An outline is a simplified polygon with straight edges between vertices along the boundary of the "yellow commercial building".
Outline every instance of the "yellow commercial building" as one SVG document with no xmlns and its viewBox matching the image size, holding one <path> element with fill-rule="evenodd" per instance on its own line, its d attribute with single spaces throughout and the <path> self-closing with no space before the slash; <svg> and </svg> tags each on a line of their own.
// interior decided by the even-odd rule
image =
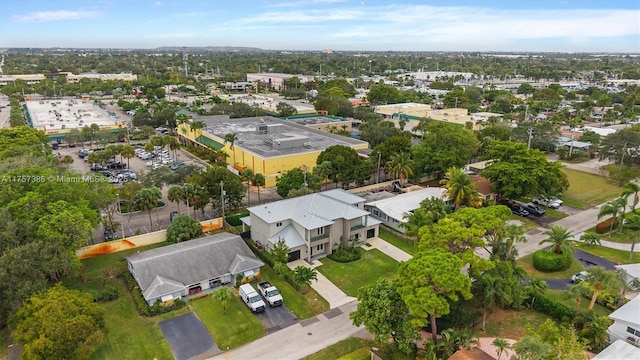
<svg viewBox="0 0 640 360">
<path fill-rule="evenodd" d="M 191 123 L 180 124 L 178 130 L 179 135 L 200 146 L 206 147 L 219 151 L 224 151 L 227 155 L 227 163 L 233 164 L 227 167 L 232 171 L 238 173 L 248 168 L 255 173 L 262 173 L 265 177 L 265 187 L 273 187 L 277 184 L 275 179 L 293 168 L 300 168 L 307 171 L 312 171 L 316 164 L 316 160 L 320 153 L 329 147 L 335 145 L 347 146 L 357 151 L 368 149 L 368 142 L 322 131 L 284 120 L 273 117 L 230 119 L 218 116 L 194 118 L 195 121 L 203 121 L 206 126 L 202 129 L 191 129 Z M 232 150 L 230 142 L 225 143 L 225 135 L 233 133 L 236 137 Z"/>
</svg>

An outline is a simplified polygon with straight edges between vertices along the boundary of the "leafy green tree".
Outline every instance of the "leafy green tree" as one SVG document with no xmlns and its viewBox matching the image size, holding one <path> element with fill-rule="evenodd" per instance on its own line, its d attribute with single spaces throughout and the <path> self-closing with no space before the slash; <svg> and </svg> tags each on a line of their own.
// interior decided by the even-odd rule
<svg viewBox="0 0 640 360">
<path fill-rule="evenodd" d="M 12 324 L 14 328 L 12 335 L 16 341 L 23 345 L 23 359 L 89 359 L 94 351 L 100 346 L 103 341 L 107 330 L 105 322 L 105 310 L 93 302 L 93 297 L 88 293 L 67 289 L 58 285 L 41 294 L 33 296 L 23 303 L 13 319 Z"/>
<path fill-rule="evenodd" d="M 303 170 L 299 168 L 295 168 L 288 171 L 281 176 L 276 178 L 276 190 L 279 195 L 284 198 L 288 197 L 291 191 L 300 189 L 303 185 L 305 176 Z"/>
<path fill-rule="evenodd" d="M 391 85 L 380 84 L 376 84 L 371 86 L 367 95 L 367 98 L 372 105 L 389 104 L 393 104 L 397 103 L 402 102 L 403 96 L 401 92 L 395 87 Z"/>
<path fill-rule="evenodd" d="M 254 175 L 253 170 L 249 168 L 245 168 L 240 174 L 241 181 L 246 183 L 247 185 L 247 206 L 250 206 L 250 202 L 251 184 L 251 179 L 253 179 Z"/>
<path fill-rule="evenodd" d="M 528 289 L 529 293 L 532 298 L 531 306 L 533 306 L 534 302 L 535 302 L 536 298 L 544 294 L 548 287 L 547 283 L 543 279 L 535 277 L 529 280 Z"/>
<path fill-rule="evenodd" d="M 313 280 L 317 281 L 317 271 L 316 269 L 303 266 L 298 266 L 293 270 L 294 274 L 293 278 L 296 283 L 300 285 L 305 289 L 304 292 L 306 293 L 311 286 Z"/>
<path fill-rule="evenodd" d="M 450 309 L 449 301 L 457 302 L 461 298 L 468 299 L 472 298 L 471 290 L 471 280 L 460 271 L 464 262 L 455 255 L 439 249 L 418 252 L 413 258 L 400 264 L 398 272 L 400 284 L 398 291 L 413 317 L 412 324 L 421 327 L 430 322 L 432 336 L 437 335 L 437 328 L 436 319 L 449 313 Z"/>
<path fill-rule="evenodd" d="M 269 250 L 270 255 L 272 256 L 275 262 L 287 264 L 288 260 L 289 249 L 285 242 L 284 238 L 279 238 L 278 240 Z"/>
<path fill-rule="evenodd" d="M 343 187 L 347 186 L 351 182 L 361 183 L 371 175 L 370 166 L 360 158 L 355 150 L 347 146 L 339 145 L 334 145 L 327 148 L 319 154 L 316 160 L 316 164 L 319 165 L 326 161 L 330 162 L 332 166 L 332 171 L 327 178 L 336 183 L 341 183 Z"/>
<path fill-rule="evenodd" d="M 326 180 L 329 176 L 333 170 L 332 167 L 332 163 L 329 161 L 323 161 L 323 162 L 319 164 L 313 168 L 313 173 L 318 176 L 321 180 L 321 182 L 326 184 Z M 325 189 L 326 191 L 326 186 Z"/>
<path fill-rule="evenodd" d="M 187 215 L 178 215 L 169 225 L 166 234 L 166 239 L 168 243 L 176 243 L 190 240 L 202 236 L 203 232 L 200 224 L 197 219 Z"/>
<path fill-rule="evenodd" d="M 231 290 L 228 286 L 220 286 L 220 287 L 213 291 L 212 294 L 212 298 L 219 302 L 220 302 L 223 308 L 223 312 L 226 316 L 226 307 L 229 301 L 233 298 L 233 294 Z"/>
<path fill-rule="evenodd" d="M 557 254 L 560 254 L 566 251 L 572 251 L 570 247 L 569 242 L 573 240 L 573 236 L 571 232 L 564 228 L 558 225 L 553 225 L 550 229 L 544 232 L 543 234 L 548 236 L 548 238 L 540 241 L 540 245 L 548 243 L 552 245 L 552 251 Z"/>
<path fill-rule="evenodd" d="M 405 214 L 402 218 L 407 221 L 399 223 L 399 227 L 404 228 L 405 230 L 405 234 L 409 236 L 414 236 L 419 234 L 419 230 L 423 227 L 433 224 L 433 220 L 425 210 L 421 208 L 417 208 L 413 212 Z"/>
<path fill-rule="evenodd" d="M 513 345 L 513 349 L 515 350 L 516 354 L 515 359 L 520 360 L 525 360 L 546 359 L 551 354 L 552 350 L 551 346 L 538 338 L 534 336 L 525 336 Z"/>
<path fill-rule="evenodd" d="M 413 177 L 414 173 L 414 169 L 415 163 L 411 158 L 411 153 L 399 152 L 401 153 L 395 153 L 391 155 L 389 160 L 386 165 L 387 171 L 395 176 L 393 178 L 399 178 L 401 185 L 404 185 L 405 179 Z"/>
<path fill-rule="evenodd" d="M 433 121 L 424 123 L 418 127 L 423 133 L 423 139 L 419 145 L 412 147 L 413 154 L 412 158 L 416 160 L 416 174 L 420 174 L 438 173 L 442 176 L 449 168 L 453 167 L 460 168 L 467 164 L 476 153 L 479 148 L 480 144 L 474 133 L 458 125 L 442 122 L 437 122 Z"/>
<path fill-rule="evenodd" d="M 459 168 L 449 168 L 445 176 L 445 179 L 441 181 L 441 184 L 445 185 L 447 195 L 449 199 L 453 201 L 455 205 L 454 210 L 456 210 L 462 206 L 469 206 L 476 207 L 480 205 L 482 201 L 482 195 L 478 192 L 477 187 L 473 184 L 470 176 L 466 174 Z"/>
<path fill-rule="evenodd" d="M 298 113 L 297 109 L 293 106 L 285 102 L 280 102 L 276 105 L 276 109 L 279 117 L 286 117 L 290 116 L 295 115 Z"/>
<path fill-rule="evenodd" d="M 526 83 L 521 83 L 516 92 L 519 94 L 523 94 L 528 95 L 533 94 L 534 90 L 533 86 L 531 84 L 524 82 Z"/>
<path fill-rule="evenodd" d="M 358 302 L 357 309 L 349 315 L 355 326 L 359 326 L 364 325 L 366 330 L 373 334 L 378 343 L 386 343 L 390 337 L 398 349 L 410 355 L 414 348 L 414 343 L 417 339 L 417 330 L 411 325 L 409 310 L 397 291 L 399 284 L 396 282 L 390 282 L 385 279 L 381 279 L 372 285 L 364 286 L 359 289 L 358 296 Z"/>
<path fill-rule="evenodd" d="M 374 149 L 388 139 L 395 136 L 401 135 L 401 130 L 397 128 L 393 122 L 377 117 L 373 117 L 359 126 L 360 136 L 362 140 L 369 142 L 369 146 Z M 392 149 L 389 153 L 397 151 L 400 149 Z"/>
</svg>

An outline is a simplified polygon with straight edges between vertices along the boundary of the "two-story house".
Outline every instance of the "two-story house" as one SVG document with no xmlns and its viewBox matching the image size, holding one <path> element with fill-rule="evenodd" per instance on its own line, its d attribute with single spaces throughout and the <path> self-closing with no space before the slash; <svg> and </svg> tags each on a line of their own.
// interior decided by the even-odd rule
<svg viewBox="0 0 640 360">
<path fill-rule="evenodd" d="M 351 240 L 358 244 L 364 243 L 366 239 L 378 236 L 380 220 L 375 219 L 363 208 L 365 199 L 341 189 L 326 191 L 255 206 L 248 209 L 250 215 L 241 220 L 251 227 L 251 236 L 254 241 L 268 250 L 282 238 L 289 249 L 289 262 L 302 258 L 310 262 L 315 258 L 323 257 L 332 252 L 341 242 L 347 244 Z"/>
<path fill-rule="evenodd" d="M 608 328 L 609 339 L 611 343 L 617 340 L 622 340 L 636 346 L 640 346 L 640 296 L 637 296 L 625 304 L 609 315 L 609 318 L 615 322 Z"/>
</svg>

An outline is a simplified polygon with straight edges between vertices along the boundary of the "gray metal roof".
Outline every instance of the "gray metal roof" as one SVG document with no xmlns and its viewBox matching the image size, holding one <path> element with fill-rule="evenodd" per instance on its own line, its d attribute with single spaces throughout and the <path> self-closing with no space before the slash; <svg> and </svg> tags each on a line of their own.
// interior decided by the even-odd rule
<svg viewBox="0 0 640 360">
<path fill-rule="evenodd" d="M 256 206 L 249 208 L 249 212 L 268 223 L 273 223 L 286 220 L 291 220 L 308 230 L 315 229 L 333 224 L 335 219 L 345 219 L 349 220 L 368 215 L 369 212 L 334 198 L 323 193 L 316 193 Z M 362 197 L 360 201 L 365 201 Z"/>
<path fill-rule="evenodd" d="M 296 231 L 293 225 L 289 224 L 286 227 L 267 239 L 271 244 L 275 245 L 279 240 L 281 238 L 285 240 L 285 243 L 289 249 L 291 249 L 307 244 L 303 238 L 298 231 Z"/>
<path fill-rule="evenodd" d="M 238 274 L 262 266 L 262 262 L 256 258 L 243 240 L 237 235 L 226 233 L 219 233 L 205 237 L 142 252 L 125 257 L 133 268 L 143 293 L 150 295 L 162 295 L 172 292 L 167 290 L 175 289 L 181 284 L 186 286 L 227 274 Z M 145 295 L 146 300 L 154 298 Z"/>
<path fill-rule="evenodd" d="M 349 204 L 353 205 L 364 201 L 364 198 L 349 192 L 343 189 L 333 189 L 322 192 L 322 194 L 343 202 Z"/>
<path fill-rule="evenodd" d="M 627 303 L 622 306 L 609 315 L 609 318 L 626 323 L 636 325 L 634 326 L 640 327 L 640 296 L 636 296 L 631 300 Z"/>
<path fill-rule="evenodd" d="M 207 124 L 203 131 L 221 139 L 228 133 L 233 133 L 237 136 L 234 146 L 254 154 L 262 158 L 272 158 L 289 155 L 323 151 L 327 148 L 334 145 L 341 145 L 351 147 L 368 143 L 364 141 L 326 132 L 269 116 L 233 119 L 228 119 L 220 117 L 199 117 L 198 120 L 203 120 Z M 273 140 L 304 139 L 304 146 L 298 146 L 290 148 L 277 148 L 264 141 L 266 137 Z M 257 126 L 264 125 L 280 125 L 277 133 L 261 134 L 257 132 Z"/>
</svg>

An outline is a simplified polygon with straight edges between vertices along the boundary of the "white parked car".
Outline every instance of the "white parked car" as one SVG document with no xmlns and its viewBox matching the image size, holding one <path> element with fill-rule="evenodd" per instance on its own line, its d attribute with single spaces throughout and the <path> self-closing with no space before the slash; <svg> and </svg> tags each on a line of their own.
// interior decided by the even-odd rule
<svg viewBox="0 0 640 360">
<path fill-rule="evenodd" d="M 570 281 L 573 283 L 577 283 L 584 280 L 589 274 L 587 271 L 582 271 L 578 273 L 573 275 L 572 274 Z"/>
<path fill-rule="evenodd" d="M 545 207 L 548 205 L 549 208 L 556 209 L 563 205 L 563 201 L 559 199 L 554 197 L 549 199 L 543 196 L 533 197 L 532 202 L 535 204 Z"/>
</svg>

